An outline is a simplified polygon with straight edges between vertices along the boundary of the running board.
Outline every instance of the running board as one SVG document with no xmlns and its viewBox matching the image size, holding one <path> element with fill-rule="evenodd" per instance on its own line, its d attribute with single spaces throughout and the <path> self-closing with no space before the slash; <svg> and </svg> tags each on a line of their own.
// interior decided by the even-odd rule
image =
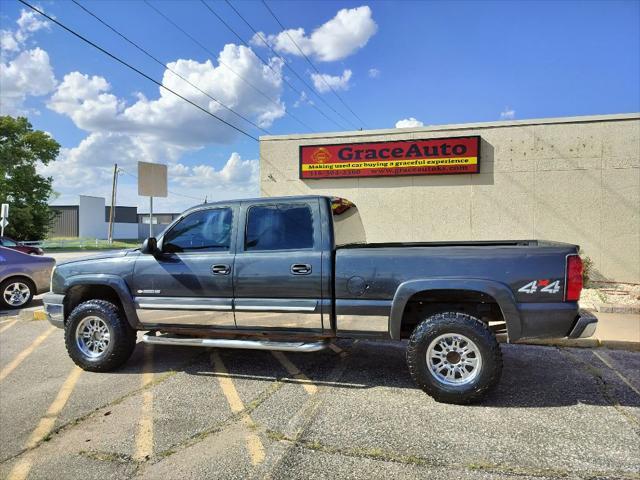
<svg viewBox="0 0 640 480">
<path fill-rule="evenodd" d="M 152 335 L 148 333 L 143 335 L 142 341 L 149 344 L 187 346 L 242 349 L 267 350 L 298 352 L 315 352 L 326 348 L 328 345 L 328 341 L 321 341 L 308 343 L 302 342 L 283 342 L 260 340 L 250 340 L 207 338 L 179 336 L 165 334 L 159 335 Z"/>
</svg>

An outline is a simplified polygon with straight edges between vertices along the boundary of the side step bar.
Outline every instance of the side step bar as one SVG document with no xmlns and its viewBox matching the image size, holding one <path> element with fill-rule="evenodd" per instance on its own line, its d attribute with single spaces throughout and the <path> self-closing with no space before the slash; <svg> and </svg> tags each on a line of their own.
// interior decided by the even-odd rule
<svg viewBox="0 0 640 480">
<path fill-rule="evenodd" d="M 309 342 L 283 342 L 260 340 L 250 340 L 228 339 L 206 338 L 179 336 L 166 334 L 158 335 L 154 335 L 147 333 L 143 335 L 142 341 L 149 344 L 164 345 L 190 346 L 203 347 L 225 348 L 284 351 L 297 352 L 315 352 L 326 348 L 328 345 L 328 341 Z"/>
</svg>

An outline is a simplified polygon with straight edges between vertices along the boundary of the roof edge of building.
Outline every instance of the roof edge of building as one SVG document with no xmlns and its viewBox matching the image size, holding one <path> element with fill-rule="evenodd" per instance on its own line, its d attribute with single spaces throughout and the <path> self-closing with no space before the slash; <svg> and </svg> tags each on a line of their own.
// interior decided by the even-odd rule
<svg viewBox="0 0 640 480">
<path fill-rule="evenodd" d="M 432 132 L 453 130 L 495 128 L 518 126 L 527 126 L 553 124 L 586 123 L 613 121 L 640 120 L 640 112 L 630 113 L 560 117 L 516 120 L 455 124 L 431 125 L 420 127 L 346 131 L 340 132 L 330 132 L 282 135 L 267 135 L 259 137 L 260 141 L 278 141 L 302 139 L 337 138 L 360 136 L 373 136 L 406 133 Z"/>
</svg>

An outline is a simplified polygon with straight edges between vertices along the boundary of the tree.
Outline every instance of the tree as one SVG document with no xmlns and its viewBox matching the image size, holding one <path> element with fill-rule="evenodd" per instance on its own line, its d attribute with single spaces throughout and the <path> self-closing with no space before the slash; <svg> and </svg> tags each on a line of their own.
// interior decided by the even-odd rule
<svg viewBox="0 0 640 480">
<path fill-rule="evenodd" d="M 0 116 L 0 203 L 10 203 L 9 224 L 4 233 L 19 240 L 39 240 L 44 238 L 48 232 L 54 215 L 47 202 L 53 191 L 51 177 L 44 177 L 36 172 L 36 168 L 39 164 L 46 165 L 55 160 L 61 146 L 45 132 L 34 129 L 25 117 Z"/>
</svg>

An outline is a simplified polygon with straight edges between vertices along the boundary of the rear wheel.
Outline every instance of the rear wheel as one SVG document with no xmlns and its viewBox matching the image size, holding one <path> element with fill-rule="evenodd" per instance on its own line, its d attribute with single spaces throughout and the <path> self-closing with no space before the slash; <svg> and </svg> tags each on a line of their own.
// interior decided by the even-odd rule
<svg viewBox="0 0 640 480">
<path fill-rule="evenodd" d="M 89 300 L 78 305 L 71 313 L 65 324 L 65 342 L 68 353 L 74 362 L 83 369 L 88 371 L 103 372 L 112 370 L 120 366 L 128 360 L 134 350 L 136 342 L 136 334 L 119 310 L 117 306 L 109 302 L 101 300 Z"/>
<path fill-rule="evenodd" d="M 495 337 L 484 323 L 475 317 L 465 314 L 453 312 L 445 312 L 428 317 L 416 327 L 410 338 L 407 353 L 407 361 L 411 375 L 417 385 L 436 400 L 445 403 L 465 404 L 478 400 L 497 384 L 502 370 L 502 360 L 500 347 Z"/>
<path fill-rule="evenodd" d="M 3 281 L 0 285 L 0 305 L 5 308 L 20 308 L 26 306 L 32 299 L 35 291 L 35 287 L 32 282 L 28 279 L 20 277 L 14 277 Z"/>
</svg>

